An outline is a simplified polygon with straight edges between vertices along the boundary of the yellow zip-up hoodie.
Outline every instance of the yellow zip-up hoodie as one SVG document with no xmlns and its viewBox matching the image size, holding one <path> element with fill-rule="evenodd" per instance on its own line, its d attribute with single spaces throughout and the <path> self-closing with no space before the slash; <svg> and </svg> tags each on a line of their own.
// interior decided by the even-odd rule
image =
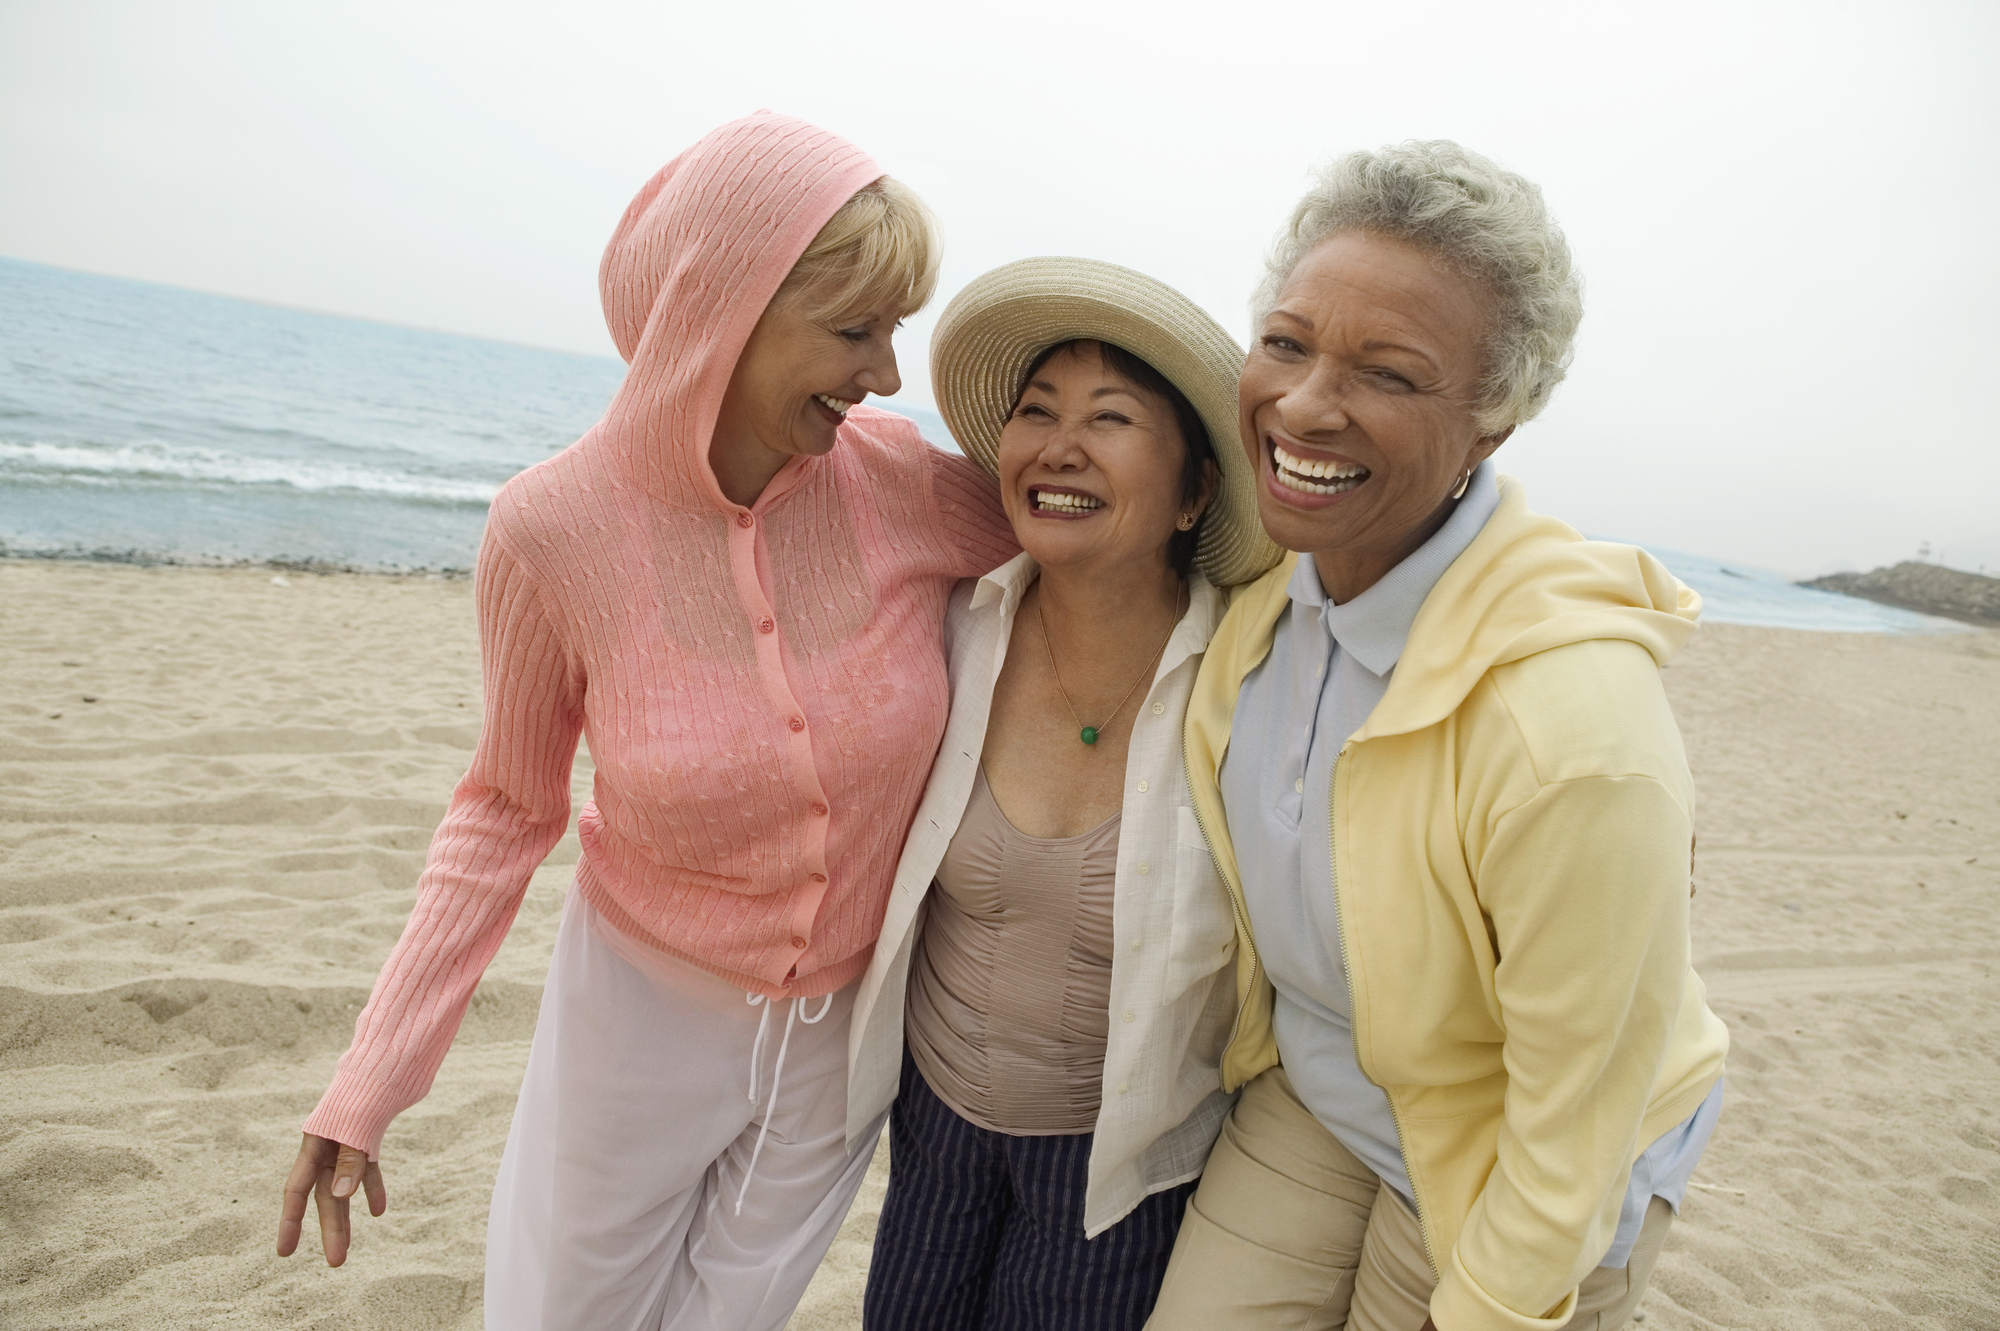
<svg viewBox="0 0 2000 1331">
<path fill-rule="evenodd" d="M 1438 1286 L 1430 1307 L 1439 1331 L 1556 1329 L 1572 1316 L 1578 1284 L 1610 1245 L 1633 1160 L 1699 1106 L 1720 1076 L 1729 1040 L 1689 962 L 1692 779 L 1658 671 L 1695 629 L 1700 600 L 1641 549 L 1585 540 L 1563 523 L 1529 512 L 1518 483 L 1502 478 L 1499 508 L 1425 599 L 1384 697 L 1339 755 L 1332 780 L 1332 865 L 1360 1067 L 1389 1097 Z M 1186 717 L 1186 753 L 1192 801 L 1237 911 L 1240 1016 L 1221 1068 L 1229 1090 L 1280 1062 L 1271 1020 L 1273 991 L 1256 952 L 1218 780 L 1241 681 L 1269 652 L 1296 556 L 1240 591 L 1208 649 Z"/>
</svg>

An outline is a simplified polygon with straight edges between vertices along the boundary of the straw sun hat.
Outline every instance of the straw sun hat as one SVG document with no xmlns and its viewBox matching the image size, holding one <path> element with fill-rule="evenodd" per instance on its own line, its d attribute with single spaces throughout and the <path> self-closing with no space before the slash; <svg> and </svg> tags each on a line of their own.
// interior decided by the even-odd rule
<svg viewBox="0 0 2000 1331">
<path fill-rule="evenodd" d="M 1204 517 L 1196 560 L 1212 582 L 1224 587 L 1250 580 L 1272 567 L 1284 553 L 1265 535 L 1258 517 L 1255 474 L 1240 445 L 1236 385 L 1245 354 L 1208 314 L 1174 289 L 1135 271 L 1106 262 L 1070 257 L 1041 257 L 1017 261 L 984 274 L 962 289 L 943 312 L 931 339 L 931 379 L 940 414 L 968 456 L 996 475 L 999 437 L 1029 364 L 1046 348 L 1079 338 L 1113 343 L 1150 364 L 1183 393 L 1207 427 L 1221 472 L 1221 484 Z"/>
</svg>

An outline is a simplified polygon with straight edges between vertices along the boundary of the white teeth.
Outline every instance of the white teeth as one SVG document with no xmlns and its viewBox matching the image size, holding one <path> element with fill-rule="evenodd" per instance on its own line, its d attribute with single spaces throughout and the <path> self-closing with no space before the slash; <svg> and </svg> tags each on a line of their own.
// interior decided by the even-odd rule
<svg viewBox="0 0 2000 1331">
<path fill-rule="evenodd" d="M 1357 464 L 1344 464 L 1325 459 L 1315 460 L 1292 454 L 1274 442 L 1272 446 L 1275 464 L 1274 475 L 1280 485 L 1304 493 L 1319 495 L 1338 494 L 1356 487 L 1370 475 L 1368 469 Z"/>
<path fill-rule="evenodd" d="M 1094 497 L 1080 494 L 1036 490 L 1033 495 L 1034 504 L 1038 509 L 1073 512 L 1093 510 L 1103 506 L 1103 501 Z"/>
<path fill-rule="evenodd" d="M 1328 495 L 1340 493 L 1353 489 L 1359 484 L 1360 480 L 1343 480 L 1323 485 L 1298 479 L 1282 469 L 1274 471 L 1275 478 L 1280 485 L 1297 491 L 1318 495 Z"/>
<path fill-rule="evenodd" d="M 845 415 L 843 414 L 856 403 L 833 397 L 827 394 L 814 394 L 817 400 L 835 413 Z"/>
<path fill-rule="evenodd" d="M 1368 474 L 1368 469 L 1357 464 L 1341 464 L 1328 459 L 1309 459 L 1292 454 L 1274 442 L 1273 449 L 1282 480 L 1284 471 L 1292 473 L 1294 479 L 1305 478 L 1339 481 L 1364 479 Z"/>
</svg>

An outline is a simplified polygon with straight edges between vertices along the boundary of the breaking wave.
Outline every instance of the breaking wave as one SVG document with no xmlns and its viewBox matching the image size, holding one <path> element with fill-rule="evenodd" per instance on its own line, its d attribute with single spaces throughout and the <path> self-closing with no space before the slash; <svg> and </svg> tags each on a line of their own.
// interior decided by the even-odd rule
<svg viewBox="0 0 2000 1331">
<path fill-rule="evenodd" d="M 500 481 L 424 474 L 311 459 L 261 457 L 156 441 L 106 446 L 83 444 L 0 440 L 0 484 L 61 484 L 65 485 L 246 487 L 317 493 L 344 493 L 441 504 L 486 505 L 498 491 Z"/>
</svg>

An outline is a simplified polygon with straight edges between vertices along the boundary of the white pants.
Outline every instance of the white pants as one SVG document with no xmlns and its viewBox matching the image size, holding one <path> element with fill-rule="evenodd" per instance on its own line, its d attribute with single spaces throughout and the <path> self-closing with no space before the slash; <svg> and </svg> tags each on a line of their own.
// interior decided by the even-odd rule
<svg viewBox="0 0 2000 1331">
<path fill-rule="evenodd" d="M 487 1331 L 779 1331 L 794 1310 L 863 1181 L 880 1124 L 850 1154 L 844 1142 L 849 1019 L 856 985 L 827 998 L 751 1003 L 743 990 L 619 935 L 572 887 L 564 913 L 523 1084 L 496 1183 L 488 1229 L 484 1311 Z"/>
</svg>

